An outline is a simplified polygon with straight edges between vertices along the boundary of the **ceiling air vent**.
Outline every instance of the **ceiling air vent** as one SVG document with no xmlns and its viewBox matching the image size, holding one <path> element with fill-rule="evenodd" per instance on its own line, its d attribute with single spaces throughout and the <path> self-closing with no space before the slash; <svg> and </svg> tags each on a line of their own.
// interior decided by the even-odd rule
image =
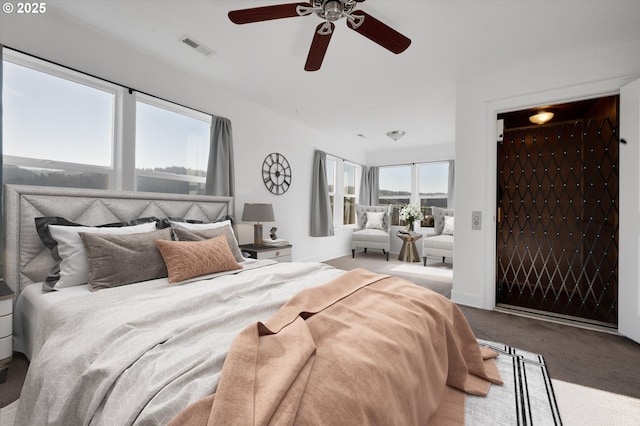
<svg viewBox="0 0 640 426">
<path fill-rule="evenodd" d="M 202 44 L 193 38 L 187 35 L 183 35 L 179 40 L 186 45 L 192 48 L 206 56 L 212 56 L 215 52 L 211 49 Z"/>
</svg>

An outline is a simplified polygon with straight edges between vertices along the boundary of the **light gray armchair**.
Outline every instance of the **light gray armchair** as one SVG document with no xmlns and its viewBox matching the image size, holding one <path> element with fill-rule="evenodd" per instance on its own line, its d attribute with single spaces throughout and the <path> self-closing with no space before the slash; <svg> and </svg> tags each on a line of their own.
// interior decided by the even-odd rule
<svg viewBox="0 0 640 426">
<path fill-rule="evenodd" d="M 445 209 L 436 207 L 432 207 L 432 212 L 434 219 L 434 234 L 423 239 L 423 245 L 422 249 L 423 259 L 423 265 L 426 266 L 427 257 L 430 256 L 442 257 L 442 261 L 444 262 L 446 257 L 453 258 L 454 252 L 454 246 L 453 225 L 447 230 L 448 232 L 443 234 L 445 226 L 445 216 L 454 217 L 454 209 Z"/>
<path fill-rule="evenodd" d="M 391 206 L 372 206 L 356 205 L 357 225 L 357 229 L 352 233 L 351 244 L 352 256 L 354 259 L 356 248 L 363 248 L 366 254 L 368 248 L 377 249 L 381 249 L 386 256 L 386 260 L 389 261 L 389 254 L 391 246 Z M 367 212 L 374 213 L 369 216 L 369 222 L 367 216 Z"/>
</svg>

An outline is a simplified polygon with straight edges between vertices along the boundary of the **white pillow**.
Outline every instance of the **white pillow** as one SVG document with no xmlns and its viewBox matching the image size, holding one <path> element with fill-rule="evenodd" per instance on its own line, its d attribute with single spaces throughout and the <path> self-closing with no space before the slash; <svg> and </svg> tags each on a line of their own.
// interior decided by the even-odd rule
<svg viewBox="0 0 640 426">
<path fill-rule="evenodd" d="M 452 216 L 445 216 L 444 219 L 444 225 L 442 233 L 444 235 L 454 235 L 454 217 Z"/>
<path fill-rule="evenodd" d="M 384 225 L 384 218 L 385 212 L 366 212 L 367 221 L 365 227 L 367 229 L 374 229 L 385 230 Z"/>
<path fill-rule="evenodd" d="M 190 230 L 201 230 L 219 228 L 219 227 L 228 226 L 233 230 L 230 220 L 220 221 L 221 222 L 199 223 L 191 223 L 187 222 L 173 221 L 169 220 L 171 227 L 179 229 Z"/>
<path fill-rule="evenodd" d="M 118 227 L 99 227 L 77 226 L 48 225 L 51 235 L 57 242 L 57 246 L 58 254 L 61 259 L 60 266 L 60 277 L 53 287 L 56 289 L 70 287 L 87 283 L 89 268 L 86 250 L 83 241 L 79 234 L 83 232 L 97 234 L 131 234 L 149 232 L 157 230 L 155 221 L 138 225 Z"/>
</svg>

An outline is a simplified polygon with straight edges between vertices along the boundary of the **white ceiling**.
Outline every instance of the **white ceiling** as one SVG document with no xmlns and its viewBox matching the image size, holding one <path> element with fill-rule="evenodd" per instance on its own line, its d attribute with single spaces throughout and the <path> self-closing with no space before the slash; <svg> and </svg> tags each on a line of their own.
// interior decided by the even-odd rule
<svg viewBox="0 0 640 426">
<path fill-rule="evenodd" d="M 255 102 L 345 142 L 362 144 L 364 150 L 389 150 L 391 142 L 384 133 L 398 129 L 408 133 L 396 144 L 402 148 L 455 142 L 455 81 L 519 63 L 640 40 L 640 0 L 567 1 L 563 0 L 468 0 L 367 0 L 357 6 L 410 38 L 413 42 L 405 52 L 395 55 L 348 28 L 344 20 L 338 22 L 321 69 L 315 72 L 305 72 L 303 68 L 314 29 L 321 20 L 314 15 L 242 25 L 233 25 L 226 16 L 230 10 L 292 2 L 288 0 L 48 0 L 47 5 L 105 33 L 182 67 L 188 72 L 204 76 Z M 217 53 L 207 58 L 177 41 L 185 33 Z"/>
</svg>

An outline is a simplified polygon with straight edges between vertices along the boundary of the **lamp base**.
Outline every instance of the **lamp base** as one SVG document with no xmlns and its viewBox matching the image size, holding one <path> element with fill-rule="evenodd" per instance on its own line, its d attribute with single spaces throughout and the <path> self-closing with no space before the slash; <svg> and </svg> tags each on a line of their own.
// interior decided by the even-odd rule
<svg viewBox="0 0 640 426">
<path fill-rule="evenodd" d="M 257 223 L 255 224 L 254 225 L 254 245 L 262 245 L 263 243 L 263 228 L 262 224 Z"/>
</svg>

